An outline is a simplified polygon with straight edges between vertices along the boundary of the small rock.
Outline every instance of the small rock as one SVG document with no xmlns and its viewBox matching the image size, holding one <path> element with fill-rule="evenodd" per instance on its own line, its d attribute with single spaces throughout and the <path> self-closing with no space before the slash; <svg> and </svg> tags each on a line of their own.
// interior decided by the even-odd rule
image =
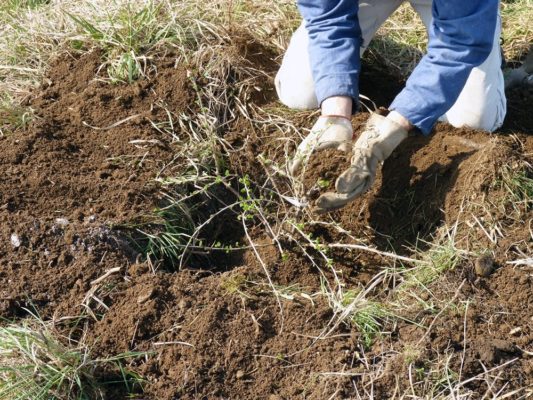
<svg viewBox="0 0 533 400">
<path fill-rule="evenodd" d="M 137 303 L 140 304 L 145 302 L 151 298 L 154 292 L 154 290 L 155 289 L 151 288 L 146 293 L 139 295 L 137 299 Z"/>
<path fill-rule="evenodd" d="M 68 225 L 69 223 L 69 221 L 65 218 L 56 218 L 55 221 L 56 224 L 63 227 Z"/>
<path fill-rule="evenodd" d="M 475 271 L 477 275 L 482 277 L 486 277 L 490 276 L 493 272 L 495 268 L 494 259 L 489 255 L 484 255 L 477 258 L 474 263 L 475 269 Z"/>
<path fill-rule="evenodd" d="M 21 245 L 21 240 L 19 236 L 15 233 L 13 233 L 10 238 L 12 246 L 16 248 L 20 247 Z"/>
<path fill-rule="evenodd" d="M 184 311 L 190 307 L 191 303 L 191 302 L 185 299 L 181 299 L 178 304 L 178 308 L 182 311 Z"/>
<path fill-rule="evenodd" d="M 244 371 L 240 370 L 239 369 L 236 373 L 236 378 L 238 379 L 242 379 L 245 375 Z"/>
<path fill-rule="evenodd" d="M 521 327 L 517 327 L 513 329 L 512 329 L 509 334 L 511 335 L 515 335 L 521 332 L 522 328 L 521 330 Z"/>
</svg>

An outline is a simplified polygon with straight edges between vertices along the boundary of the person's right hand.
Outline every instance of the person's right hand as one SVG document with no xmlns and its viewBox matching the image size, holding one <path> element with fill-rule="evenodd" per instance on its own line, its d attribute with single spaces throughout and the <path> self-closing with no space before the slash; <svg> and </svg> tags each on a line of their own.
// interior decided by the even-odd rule
<svg viewBox="0 0 533 400">
<path fill-rule="evenodd" d="M 524 62 L 520 67 L 513 69 L 507 69 L 503 71 L 504 75 L 505 89 L 510 89 L 514 87 L 521 86 L 533 86 L 533 45 L 531 45 L 527 56 Z"/>
<path fill-rule="evenodd" d="M 353 130 L 350 119 L 338 116 L 321 116 L 315 124 L 306 138 L 302 141 L 298 147 L 291 163 L 289 167 L 290 173 L 294 175 L 302 165 L 308 162 L 313 152 L 329 148 L 334 148 L 346 152 L 350 151 L 353 138 Z"/>
</svg>

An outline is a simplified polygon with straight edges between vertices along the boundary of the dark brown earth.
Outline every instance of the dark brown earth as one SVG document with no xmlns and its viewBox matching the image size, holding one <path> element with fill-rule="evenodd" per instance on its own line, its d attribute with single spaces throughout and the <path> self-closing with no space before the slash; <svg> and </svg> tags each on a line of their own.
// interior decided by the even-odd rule
<svg viewBox="0 0 533 400">
<path fill-rule="evenodd" d="M 335 179 L 350 166 L 350 154 L 334 149 L 326 149 L 321 151 L 313 153 L 310 158 L 305 169 L 303 180 L 306 196 L 311 201 L 316 200 L 321 193 L 335 190 Z"/>
<path fill-rule="evenodd" d="M 282 240 L 285 256 L 281 256 L 261 225 L 249 229 L 268 272 L 285 297 L 274 297 L 260 262 L 250 249 L 229 257 L 221 254 L 195 259 L 178 272 L 163 264 L 155 272 L 129 237 L 131 224 L 141 222 L 155 207 L 164 204 L 154 179 L 171 160 L 180 143 L 154 129 L 150 121 L 161 122 L 168 118 L 163 105 L 175 112 L 194 113 L 194 101 L 187 66 L 177 66 L 171 53 L 158 62 L 156 73 L 132 85 L 113 85 L 95 79 L 101 55 L 95 52 L 82 56 L 62 55 L 50 69 L 45 85 L 33 94 L 30 103 L 37 116 L 29 128 L 0 138 L 0 292 L 0 317 L 11 319 L 26 316 L 25 307 L 35 307 L 44 318 L 62 318 L 88 314 L 85 340 L 91 345 L 93 358 L 133 350 L 150 352 L 130 365 L 147 379 L 141 399 L 299 399 L 390 398 L 422 389 L 418 383 L 424 379 L 434 385 L 435 397 L 448 386 L 444 372 L 448 367 L 456 381 L 470 380 L 460 390 L 472 390 L 472 398 L 520 390 L 512 397 L 527 396 L 533 384 L 533 359 L 525 352 L 533 350 L 533 287 L 531 267 L 507 263 L 532 254 L 531 206 L 517 218 L 499 182 L 504 164 L 523 168 L 523 159 L 531 163 L 533 123 L 528 106 L 533 98 L 531 91 L 518 90 L 509 94 L 509 115 L 499 135 L 439 125 L 430 137 L 414 136 L 405 141 L 385 163 L 372 190 L 342 210 L 329 214 L 324 221 L 337 221 L 356 238 L 382 251 L 394 250 L 409 257 L 416 242 L 422 249 L 440 227 L 482 215 L 484 224 L 495 220 L 502 233 L 494 244 L 478 225 L 460 224 L 457 236 L 461 247 L 477 252 L 491 249 L 497 269 L 488 278 L 474 276 L 474 257 L 466 257 L 429 292 L 413 293 L 432 307 L 422 308 L 416 300 L 401 320 L 383 326 L 390 334 L 376 338 L 372 346 L 364 347 L 360 331 L 343 323 L 327 338 L 317 339 L 327 328 L 334 314 L 320 291 L 321 274 L 288 237 Z M 222 132 L 229 143 L 244 149 L 227 157 L 233 172 L 259 183 L 266 179 L 257 154 L 279 161 L 283 155 L 275 143 L 286 134 L 268 124 L 253 128 L 240 119 Z M 359 251 L 334 250 L 330 256 L 349 287 L 357 288 L 394 261 L 378 255 Z M 374 86 L 371 66 L 367 66 L 361 91 L 385 107 L 402 84 L 390 77 L 391 85 L 385 87 L 382 73 Z M 209 233 L 212 240 L 238 236 L 246 244 L 237 214 L 230 214 Z M 346 236 L 317 224 L 308 229 L 325 243 L 346 240 Z M 273 101 L 272 82 L 263 83 L 264 91 L 251 101 L 266 107 Z M 376 301 L 394 298 L 394 279 L 374 290 Z M 298 113 L 288 117 L 296 126 L 309 128 L 313 120 L 307 113 Z M 239 47 L 233 50 L 259 61 L 261 47 Z M 360 113 L 353 119 L 357 132 L 369 114 Z M 484 215 L 478 208 L 466 208 L 467 202 L 485 205 Z M 494 368 L 488 381 L 475 376 Z M 109 269 L 116 271 L 98 282 Z M 135 115 L 114 128 L 109 126 Z M 372 88 L 381 88 L 375 97 Z"/>
</svg>

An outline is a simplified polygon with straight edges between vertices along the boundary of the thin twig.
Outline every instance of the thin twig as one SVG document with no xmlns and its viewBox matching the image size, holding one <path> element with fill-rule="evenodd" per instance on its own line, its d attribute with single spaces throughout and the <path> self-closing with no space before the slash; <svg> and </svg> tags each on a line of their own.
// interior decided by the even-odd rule
<svg viewBox="0 0 533 400">
<path fill-rule="evenodd" d="M 91 285 L 95 285 L 101 282 L 111 275 L 121 270 L 121 267 L 114 267 L 105 272 L 104 275 L 103 275 L 98 278 L 90 282 Z"/>
<path fill-rule="evenodd" d="M 142 115 L 143 114 L 137 114 L 130 116 L 112 124 L 106 127 L 96 127 L 89 124 L 82 120 L 82 124 L 92 129 L 99 130 L 107 130 L 112 129 L 128 121 L 138 117 Z"/>
<path fill-rule="evenodd" d="M 415 264 L 428 263 L 424 261 L 402 256 L 389 252 L 381 251 L 377 249 L 370 247 L 361 245 L 353 244 L 349 244 L 336 243 L 327 245 L 330 248 L 334 248 L 355 249 L 365 251 L 381 255 L 385 257 L 391 258 Z"/>
<path fill-rule="evenodd" d="M 153 346 L 158 346 L 175 345 L 182 345 L 195 348 L 193 347 L 196 347 L 190 343 L 186 342 L 178 341 L 170 341 L 166 342 L 155 342 L 154 341 Z"/>
</svg>

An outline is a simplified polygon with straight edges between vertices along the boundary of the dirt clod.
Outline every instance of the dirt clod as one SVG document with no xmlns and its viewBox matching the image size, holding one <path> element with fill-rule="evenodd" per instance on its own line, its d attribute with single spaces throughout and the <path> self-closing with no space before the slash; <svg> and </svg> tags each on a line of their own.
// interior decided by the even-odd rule
<svg viewBox="0 0 533 400">
<path fill-rule="evenodd" d="M 476 274 L 481 277 L 488 277 L 494 272 L 495 268 L 495 263 L 493 257 L 489 255 L 485 255 L 478 257 L 475 261 L 474 265 Z"/>
</svg>

